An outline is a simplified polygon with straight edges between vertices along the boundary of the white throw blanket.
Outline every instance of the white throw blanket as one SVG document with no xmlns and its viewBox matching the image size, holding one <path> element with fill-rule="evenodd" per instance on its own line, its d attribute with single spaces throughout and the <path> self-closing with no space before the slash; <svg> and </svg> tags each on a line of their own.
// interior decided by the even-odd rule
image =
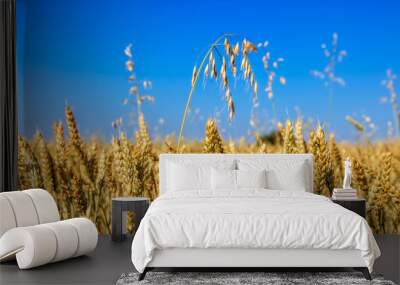
<svg viewBox="0 0 400 285">
<path fill-rule="evenodd" d="M 249 189 L 249 190 L 208 192 L 202 191 L 184 191 L 167 193 L 156 199 L 152 204 L 137 230 L 132 246 L 132 261 L 136 269 L 141 273 L 152 258 L 155 249 L 176 248 L 231 248 L 316 249 L 359 249 L 367 267 L 372 271 L 374 260 L 381 254 L 366 220 L 354 213 L 332 202 L 326 197 L 304 192 Z"/>
</svg>

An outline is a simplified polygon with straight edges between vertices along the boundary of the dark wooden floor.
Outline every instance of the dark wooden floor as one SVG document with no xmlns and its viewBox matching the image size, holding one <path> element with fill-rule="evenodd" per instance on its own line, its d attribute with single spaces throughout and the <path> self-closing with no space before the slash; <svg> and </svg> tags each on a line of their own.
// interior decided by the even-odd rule
<svg viewBox="0 0 400 285">
<path fill-rule="evenodd" d="M 59 262 L 28 270 L 19 270 L 16 262 L 0 263 L 0 285 L 34 284 L 115 284 L 122 273 L 131 272 L 135 271 L 130 257 L 132 237 L 129 238 L 122 242 L 112 242 L 109 236 L 100 236 L 98 245 L 95 251 L 86 256 Z M 383 274 L 385 278 L 393 281 L 399 283 L 400 268 L 399 264 L 400 248 L 400 241 L 399 236 L 376 236 L 382 255 L 376 262 L 374 269 L 375 273 Z M 333 268 L 325 271 L 343 271 L 338 268 Z M 313 269 L 306 269 L 306 271 L 313 271 Z"/>
<path fill-rule="evenodd" d="M 19 284 L 115 284 L 122 273 L 135 271 L 130 258 L 132 237 L 123 242 L 117 243 L 111 241 L 110 236 L 100 236 L 98 245 L 95 251 L 91 253 L 87 256 L 83 256 L 27 270 L 19 270 L 16 262 L 0 263 L 0 285 Z"/>
</svg>

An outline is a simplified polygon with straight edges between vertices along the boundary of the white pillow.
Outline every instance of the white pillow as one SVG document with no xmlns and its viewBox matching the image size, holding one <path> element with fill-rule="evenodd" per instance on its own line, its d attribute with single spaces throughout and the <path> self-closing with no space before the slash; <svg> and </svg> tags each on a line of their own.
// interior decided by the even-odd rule
<svg viewBox="0 0 400 285">
<path fill-rule="evenodd" d="M 251 160 L 238 161 L 238 170 L 259 170 L 266 169 L 267 185 L 267 189 L 277 190 L 301 191 L 305 192 L 307 188 L 307 182 L 306 173 L 305 169 L 306 165 L 304 160 L 285 159 L 278 158 L 274 160 L 251 159 Z"/>
<path fill-rule="evenodd" d="M 237 187 L 238 189 L 243 188 L 267 188 L 267 173 L 265 169 L 261 169 L 263 170 L 236 170 L 236 175 Z"/>
<path fill-rule="evenodd" d="M 218 190 L 222 189 L 229 190 L 235 190 L 236 188 L 236 170 L 228 169 L 220 169 L 212 168 L 211 171 L 211 189 L 214 190 Z"/>
<path fill-rule="evenodd" d="M 176 161 L 169 161 L 167 164 L 167 180 L 166 178 L 167 191 L 201 190 L 211 190 L 211 168 L 222 169 L 234 169 L 236 161 L 218 161 L 210 163 L 201 162 L 197 162 L 190 160 L 184 160 L 180 161 L 178 160 Z"/>
<path fill-rule="evenodd" d="M 210 171 L 210 167 L 195 167 L 193 166 L 189 167 L 181 164 L 173 163 L 169 163 L 168 167 L 168 189 L 172 191 L 179 191 L 199 189 L 206 189 L 210 187 L 209 183 Z"/>
</svg>

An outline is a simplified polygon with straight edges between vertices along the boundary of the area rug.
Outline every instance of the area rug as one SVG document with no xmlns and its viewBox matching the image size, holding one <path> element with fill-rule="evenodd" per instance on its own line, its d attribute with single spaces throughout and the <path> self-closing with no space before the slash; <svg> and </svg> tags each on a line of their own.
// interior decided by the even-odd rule
<svg viewBox="0 0 400 285">
<path fill-rule="evenodd" d="M 230 285 L 234 284 L 241 285 L 252 284 L 283 285 L 312 284 L 339 285 L 362 284 L 396 285 L 392 281 L 384 280 L 382 276 L 378 275 L 372 275 L 373 281 L 366 280 L 360 272 L 320 272 L 316 273 L 310 272 L 148 272 L 144 280 L 138 281 L 139 273 L 132 273 L 122 274 L 117 283 L 117 285 L 155 284 L 160 285 L 169 284 L 173 285 L 196 284 Z"/>
</svg>

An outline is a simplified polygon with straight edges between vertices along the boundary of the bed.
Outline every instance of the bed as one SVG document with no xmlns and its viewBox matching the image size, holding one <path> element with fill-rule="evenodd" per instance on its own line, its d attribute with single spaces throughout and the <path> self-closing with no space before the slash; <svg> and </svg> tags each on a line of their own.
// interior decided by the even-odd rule
<svg viewBox="0 0 400 285">
<path fill-rule="evenodd" d="M 313 157 L 307 154 L 160 154 L 160 197 L 153 202 L 139 226 L 132 243 L 132 261 L 136 269 L 141 273 L 138 279 L 143 279 L 148 271 L 155 268 L 211 267 L 236 268 L 241 271 L 245 268 L 296 267 L 351 267 L 361 271 L 368 280 L 374 261 L 381 254 L 367 222 L 362 217 L 334 203 L 328 198 L 313 194 Z"/>
</svg>

